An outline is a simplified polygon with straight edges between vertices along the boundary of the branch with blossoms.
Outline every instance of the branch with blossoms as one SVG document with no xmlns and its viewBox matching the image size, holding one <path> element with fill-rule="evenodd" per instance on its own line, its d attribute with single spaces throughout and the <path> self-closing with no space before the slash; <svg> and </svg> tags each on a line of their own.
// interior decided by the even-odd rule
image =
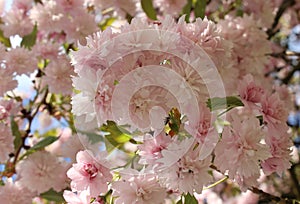
<svg viewBox="0 0 300 204">
<path fill-rule="evenodd" d="M 276 202 L 299 203 L 299 152 L 297 148 L 298 126 L 290 122 L 290 113 L 298 108 L 297 89 L 299 65 L 299 53 L 283 43 L 292 41 L 287 37 L 290 31 L 298 22 L 299 4 L 293 0 L 286 1 L 236 0 L 220 2 L 216 0 L 132 0 L 128 1 L 80 0 L 14 0 L 11 4 L 0 0 L 0 200 L 4 203 L 69 203 L 73 204 L 108 203 L 245 203 Z"/>
</svg>

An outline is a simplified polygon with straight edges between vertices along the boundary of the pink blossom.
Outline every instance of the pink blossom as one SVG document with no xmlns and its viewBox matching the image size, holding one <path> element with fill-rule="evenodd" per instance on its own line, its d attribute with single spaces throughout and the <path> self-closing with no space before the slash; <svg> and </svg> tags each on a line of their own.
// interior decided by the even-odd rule
<svg viewBox="0 0 300 204">
<path fill-rule="evenodd" d="M 17 87 L 18 84 L 16 80 L 14 79 L 13 78 L 13 74 L 5 69 L 1 69 L 0 67 L 0 94 L 2 97 L 4 93 L 5 94 L 8 91 L 12 90 Z"/>
<path fill-rule="evenodd" d="M 77 163 L 73 164 L 72 168 L 68 170 L 67 175 L 71 180 L 71 186 L 72 190 L 80 191 L 89 190 L 91 196 L 96 196 L 96 197 L 100 194 L 105 194 L 108 189 L 108 184 L 106 184 L 112 180 L 112 176 L 108 167 L 107 161 L 105 159 L 105 154 L 103 151 L 96 159 L 91 151 L 85 150 L 86 151 L 81 151 L 77 153 L 76 159 Z"/>
<path fill-rule="evenodd" d="M 151 109 L 156 106 L 161 107 L 166 111 L 166 112 L 172 108 L 172 105 L 169 105 L 175 100 L 164 88 L 156 86 L 147 86 L 137 91 L 133 96 L 130 101 L 129 108 L 130 106 L 130 115 L 135 125 L 136 125 L 141 129 L 149 127 L 151 123 L 149 115 Z M 160 122 L 163 123 L 163 121 Z"/>
<path fill-rule="evenodd" d="M 233 43 L 232 61 L 236 70 L 238 70 L 238 77 L 241 78 L 248 73 L 251 73 L 256 79 L 263 79 L 262 75 L 263 71 L 264 65 L 268 63 L 268 59 L 267 54 L 271 52 L 271 43 L 267 40 L 267 36 L 265 32 L 259 28 L 257 22 L 250 16 L 244 15 L 242 18 L 238 17 L 234 18 L 230 16 L 226 16 L 225 20 L 221 20 L 218 25 L 222 34 L 225 39 Z"/>
<path fill-rule="evenodd" d="M 275 86 L 274 89 L 276 93 L 278 93 L 280 99 L 285 102 L 286 109 L 291 111 L 292 110 L 294 109 L 294 106 L 292 98 L 292 94 L 291 94 L 289 89 L 286 85 L 282 85 L 280 86 Z"/>
<path fill-rule="evenodd" d="M 8 125 L 9 121 L 8 120 L 10 119 L 9 116 L 17 114 L 18 110 L 19 112 L 19 108 L 18 103 L 16 103 L 12 100 L 7 100 L 1 99 L 0 102 L 0 120 L 4 120 Z"/>
<path fill-rule="evenodd" d="M 22 37 L 31 33 L 33 29 L 33 25 L 34 26 L 26 13 L 28 11 L 21 9 L 15 8 L 5 13 L 6 14 L 2 17 L 2 21 L 5 23 L 0 26 L 0 27 L 3 31 L 5 36 L 8 37 L 19 34 Z"/>
<path fill-rule="evenodd" d="M 45 76 L 42 77 L 42 81 L 46 86 L 46 83 L 49 87 L 50 92 L 55 93 L 68 95 L 72 93 L 72 85 L 71 76 L 74 75 L 73 67 L 71 65 L 69 61 L 66 57 L 62 56 L 60 56 L 60 57 L 50 62 L 48 66 L 46 67 L 45 72 Z"/>
<path fill-rule="evenodd" d="M 13 142 L 14 138 L 11 131 L 10 126 L 3 124 L 5 123 L 0 123 L 0 163 L 5 163 L 9 158 L 9 154 L 14 152 L 14 147 Z"/>
<path fill-rule="evenodd" d="M 22 186 L 30 186 L 30 190 L 39 194 L 51 189 L 52 188 L 58 192 L 63 189 L 66 185 L 66 179 L 65 172 L 66 174 L 66 169 L 65 165 L 58 160 L 58 158 L 48 152 L 44 151 L 39 151 L 30 155 L 25 159 L 19 162 L 16 167 L 16 171 L 19 177 L 18 181 L 19 181 Z"/>
<path fill-rule="evenodd" d="M 267 1 L 253 0 L 245 0 L 244 2 L 243 0 L 244 10 L 245 12 L 249 14 L 252 14 L 259 25 L 263 27 L 270 28 L 272 25 L 275 15 L 277 8 L 278 10 L 279 5 L 280 4 L 275 2 L 277 1 L 271 0 Z"/>
<path fill-rule="evenodd" d="M 0 0 L 0 15 L 1 17 L 4 11 L 5 5 L 5 0 Z"/>
<path fill-rule="evenodd" d="M 113 91 L 113 87 L 111 87 L 105 83 L 100 83 L 97 91 L 94 97 L 95 103 L 94 105 L 96 113 L 97 113 L 98 124 L 102 124 L 106 122 L 106 120 L 112 119 L 111 104 L 112 97 Z"/>
<path fill-rule="evenodd" d="M 30 191 L 30 190 L 23 186 L 18 182 L 14 183 L 10 182 L 6 182 L 4 186 L 0 186 L 0 197 L 1 203 L 10 204 L 21 204 L 19 203 L 26 204 L 32 204 L 32 200 L 35 195 L 35 194 Z"/>
<path fill-rule="evenodd" d="M 64 198 L 68 204 L 104 204 L 105 202 L 100 198 L 96 198 L 96 199 L 90 196 L 89 191 L 87 191 L 87 190 L 75 193 L 71 191 L 65 190 L 63 194 Z M 92 200 L 94 201 L 91 201 Z"/>
<path fill-rule="evenodd" d="M 174 16 L 178 16 L 182 10 L 186 3 L 185 1 L 179 0 L 155 0 L 154 2 L 155 6 L 156 6 L 165 14 L 173 15 Z"/>
<path fill-rule="evenodd" d="M 61 32 L 60 24 L 59 24 L 62 18 L 63 18 L 63 14 L 60 13 L 59 6 L 57 2 L 57 1 L 52 0 L 48 1 L 42 0 L 43 4 L 35 4 L 31 10 L 30 15 L 30 19 L 34 22 L 36 22 L 39 29 L 40 30 L 42 30 L 47 33 L 56 32 Z"/>
<path fill-rule="evenodd" d="M 252 75 L 251 74 L 247 74 L 249 75 L 244 76 L 242 80 L 240 80 L 238 88 L 238 91 L 242 101 L 246 107 L 251 108 L 257 109 L 258 108 L 255 104 L 260 102 L 265 92 L 263 88 L 255 83 L 255 82 Z"/>
<path fill-rule="evenodd" d="M 156 203 L 158 204 L 163 203 L 166 196 L 166 190 L 160 186 L 155 175 L 150 173 L 144 172 L 145 171 L 139 172 L 135 171 L 130 175 L 125 175 L 121 173 L 122 180 L 116 181 L 112 183 L 113 194 L 112 195 L 116 197 L 115 204 L 123 204 L 121 203 L 128 204 L 147 204 Z"/>
<path fill-rule="evenodd" d="M 98 29 L 94 19 L 95 17 L 89 14 L 83 9 L 78 9 L 77 12 L 72 15 L 72 19 L 70 19 L 70 22 L 65 22 L 60 26 L 64 29 L 67 36 L 67 41 L 72 42 L 78 40 L 80 44 L 86 44 L 86 40 L 85 37 L 97 31 Z"/>
<path fill-rule="evenodd" d="M 11 71 L 9 72 L 15 72 L 18 74 L 28 74 L 32 72 L 36 69 L 37 69 L 37 60 L 34 53 L 31 51 L 22 47 L 18 47 L 14 49 L 12 49 L 6 53 L 5 57 L 7 69 Z"/>
<path fill-rule="evenodd" d="M 95 107 L 95 95 L 97 91 L 98 83 L 98 79 L 97 75 L 98 75 L 95 71 L 88 69 L 83 72 L 81 77 L 76 77 L 72 78 L 73 82 L 73 85 L 79 90 L 82 92 L 72 97 L 72 111 L 76 118 L 75 122 L 77 122 L 76 127 L 81 130 L 93 130 L 97 127 L 97 121 Z"/>
<path fill-rule="evenodd" d="M 12 5 L 12 9 L 21 9 L 27 12 L 28 11 L 32 8 L 33 2 L 33 0 L 14 0 Z"/>
<path fill-rule="evenodd" d="M 183 77 L 193 91 L 194 91 L 198 101 L 204 102 L 208 98 L 209 94 L 206 85 L 201 76 L 199 76 L 199 75 L 196 70 L 195 70 L 185 62 L 181 62 L 183 61 L 175 58 L 172 58 L 170 61 L 171 65 L 171 68 L 177 72 L 182 77 Z"/>
<path fill-rule="evenodd" d="M 75 52 L 72 52 L 72 64 L 75 65 L 75 72 L 79 74 L 80 75 L 81 70 L 85 71 L 87 69 L 85 68 L 91 69 L 95 71 L 99 70 L 97 69 L 103 70 L 108 67 L 108 62 L 104 55 L 103 57 L 102 55 L 101 48 L 106 42 L 111 40 L 114 35 L 111 30 L 112 29 L 108 28 L 101 33 L 99 32 L 87 37 L 87 42 L 86 46 L 79 45 L 79 50 Z"/>
<path fill-rule="evenodd" d="M 240 184 L 244 185 L 244 182 L 254 183 L 259 176 L 260 162 L 265 160 L 271 156 L 269 149 L 267 145 L 262 143 L 262 139 L 264 138 L 265 134 L 261 129 L 259 125 L 259 120 L 252 115 L 247 115 L 242 116 L 235 111 L 230 113 L 229 122 L 230 120 L 231 125 L 225 127 L 223 132 L 221 141 L 217 145 L 215 151 L 216 156 L 214 162 L 218 169 L 224 172 L 228 170 L 229 177 L 233 179 L 235 177 Z"/>
<path fill-rule="evenodd" d="M 292 145 L 293 145 L 289 134 L 287 133 L 278 137 L 278 136 L 273 134 L 277 132 L 275 131 L 277 130 L 273 131 L 268 130 L 268 135 L 266 138 L 266 142 L 270 147 L 271 152 L 272 156 L 266 160 L 262 162 L 261 166 L 262 166 L 264 173 L 268 175 L 274 172 L 275 172 L 279 175 L 282 175 L 285 170 L 291 167 L 290 158 L 291 160 L 291 149 Z"/>
<path fill-rule="evenodd" d="M 171 142 L 171 138 L 163 133 L 158 134 L 160 135 L 155 136 L 155 137 L 148 134 L 145 135 L 144 139 L 144 143 L 138 146 L 139 152 L 140 157 L 141 155 L 141 159 L 140 161 L 141 163 L 152 164 L 158 159 L 162 157 L 161 152 L 162 150 L 166 148 L 169 143 Z"/>
<path fill-rule="evenodd" d="M 201 147 L 200 154 L 200 158 L 198 159 L 203 159 L 210 155 L 215 147 L 219 139 L 219 135 L 214 126 L 215 118 L 215 117 L 210 111 L 204 104 L 200 103 L 199 106 L 199 110 L 200 114 L 199 117 L 199 121 L 188 121 L 185 126 L 185 128 L 196 140 L 200 145 Z"/>
<path fill-rule="evenodd" d="M 137 5 L 138 1 L 136 0 L 85 0 L 89 2 L 90 2 L 99 9 L 104 10 L 110 8 L 112 8 L 116 11 L 117 15 L 125 17 L 127 13 L 131 15 L 131 16 L 135 16 L 136 15 Z"/>
<path fill-rule="evenodd" d="M 88 13 L 86 8 L 85 8 L 83 0 L 77 1 L 69 1 L 63 0 L 55 1 L 51 0 L 49 1 L 43 1 L 43 4 L 36 4 L 31 11 L 30 18 L 35 22 L 37 22 L 38 27 L 46 33 L 46 34 L 59 33 L 63 30 L 66 35 L 66 41 L 71 43 L 79 40 L 85 42 L 84 37 L 91 34 L 97 30 L 97 26 L 93 16 Z"/>
<path fill-rule="evenodd" d="M 231 58 L 232 54 L 232 44 L 231 40 L 224 38 L 221 32 L 222 30 L 213 22 L 209 20 L 205 17 L 204 19 L 197 18 L 195 22 L 187 24 L 183 16 L 179 20 L 177 27 L 179 33 L 183 34 L 184 36 L 193 41 L 205 51 L 212 60 L 220 73 L 227 92 L 230 93 L 234 93 L 237 85 L 235 80 L 230 80 L 233 78 L 238 78 L 238 70 L 232 66 L 232 62 Z"/>
<path fill-rule="evenodd" d="M 196 149 L 193 142 L 194 138 L 186 139 L 177 143 L 172 143 L 164 150 L 162 152 L 163 157 L 157 161 L 162 163 L 156 171 L 160 184 L 166 188 L 175 192 L 184 193 L 192 193 L 194 192 L 201 193 L 204 185 L 206 185 L 213 180 L 212 179 L 208 172 L 211 161 L 211 157 L 207 157 L 203 160 L 199 160 L 199 154 L 200 150 L 199 145 Z"/>
<path fill-rule="evenodd" d="M 44 59 L 56 60 L 58 57 L 59 48 L 59 44 L 53 43 L 48 43 L 38 42 L 34 45 L 33 50 L 39 58 Z"/>
<path fill-rule="evenodd" d="M 268 123 L 275 124 L 283 122 L 285 122 L 286 119 L 288 115 L 288 111 L 285 106 L 284 102 L 280 99 L 278 94 L 276 93 L 275 93 L 271 95 L 265 95 L 262 99 L 261 101 L 262 105 L 262 112 L 264 117 L 264 121 L 265 121 Z"/>
</svg>

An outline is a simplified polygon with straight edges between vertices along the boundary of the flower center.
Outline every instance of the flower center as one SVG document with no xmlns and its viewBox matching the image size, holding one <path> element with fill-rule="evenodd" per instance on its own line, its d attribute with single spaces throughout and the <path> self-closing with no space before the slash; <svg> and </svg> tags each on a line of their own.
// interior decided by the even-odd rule
<svg viewBox="0 0 300 204">
<path fill-rule="evenodd" d="M 90 179 L 92 179 L 96 177 L 98 172 L 98 170 L 95 166 L 94 164 L 84 164 L 83 168 L 86 173 L 90 176 Z"/>
</svg>

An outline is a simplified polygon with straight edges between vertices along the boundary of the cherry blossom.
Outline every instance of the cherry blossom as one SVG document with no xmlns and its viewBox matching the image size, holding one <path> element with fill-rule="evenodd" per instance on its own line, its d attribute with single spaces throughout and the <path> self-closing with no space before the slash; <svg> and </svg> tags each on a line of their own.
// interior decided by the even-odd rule
<svg viewBox="0 0 300 204">
<path fill-rule="evenodd" d="M 75 192 L 65 190 L 63 194 L 64 198 L 65 199 L 67 203 L 72 204 L 104 204 L 104 201 L 99 198 L 94 198 L 90 196 L 89 191 L 82 191 L 77 193 L 73 193 Z"/>
<path fill-rule="evenodd" d="M 10 182 L 6 182 L 4 186 L 0 186 L 0 196 L 1 202 L 5 203 L 16 204 L 22 203 L 27 204 L 32 204 L 32 200 L 35 195 L 33 192 L 32 192 L 27 188 L 19 184 L 21 183 L 17 182 L 16 183 Z"/>
<path fill-rule="evenodd" d="M 273 135 L 271 130 L 266 138 L 266 142 L 270 147 L 270 149 L 272 156 L 266 160 L 261 164 L 264 171 L 267 175 L 271 174 L 271 173 L 275 172 L 279 175 L 283 174 L 284 170 L 290 168 L 291 164 L 290 160 L 291 154 L 291 149 L 290 147 L 292 146 L 290 138 L 288 137 L 288 133 L 279 137 L 276 136 L 278 135 Z"/>
<path fill-rule="evenodd" d="M 139 151 L 139 155 L 141 156 L 140 162 L 143 163 L 149 164 L 153 164 L 157 161 L 156 160 L 161 158 L 162 156 L 161 151 L 166 148 L 171 141 L 171 138 L 167 136 L 163 133 L 160 134 L 156 136 L 154 136 L 147 134 L 145 135 L 144 139 L 144 143 L 138 146 Z"/>
<path fill-rule="evenodd" d="M 160 186 L 157 179 L 155 175 L 147 172 L 143 171 L 139 173 L 138 172 L 130 171 L 131 174 L 127 175 L 128 171 L 125 170 L 122 175 L 122 179 L 118 181 L 112 182 L 113 196 L 118 197 L 115 201 L 116 204 L 127 203 L 135 203 L 135 204 L 139 203 L 143 204 L 158 203 L 164 203 L 164 198 L 166 197 L 166 193 L 165 189 Z"/>
<path fill-rule="evenodd" d="M 5 54 L 5 58 L 7 69 L 11 72 L 15 72 L 18 74 L 28 74 L 34 71 L 37 67 L 37 60 L 34 53 L 31 51 L 22 47 L 18 47 L 14 49 L 13 49 Z"/>
<path fill-rule="evenodd" d="M 108 167 L 108 163 L 105 159 L 105 153 L 103 153 L 96 159 L 91 151 L 86 150 L 84 151 L 78 151 L 76 158 L 77 163 L 73 164 L 72 168 L 68 169 L 67 175 L 71 180 L 71 186 L 72 190 L 81 191 L 88 190 L 91 196 L 97 196 L 100 194 L 105 194 L 108 189 L 108 182 L 111 182 L 112 176 Z"/>
<path fill-rule="evenodd" d="M 39 194 L 51 189 L 52 188 L 58 192 L 63 189 L 66 185 L 66 168 L 65 164 L 59 161 L 58 158 L 45 151 L 37 152 L 30 155 L 25 159 L 18 163 L 16 167 L 16 171 L 19 176 L 18 182 L 19 180 L 20 185 L 25 186 L 30 186 L 30 190 Z"/>
<path fill-rule="evenodd" d="M 237 111 L 230 113 L 230 118 L 231 126 L 225 127 L 223 132 L 221 141 L 217 145 L 215 151 L 216 156 L 214 161 L 218 169 L 224 172 L 228 170 L 229 177 L 233 179 L 236 178 L 238 182 L 243 183 L 244 181 L 253 184 L 259 176 L 259 167 L 260 161 L 263 161 L 269 158 L 271 155 L 270 151 L 267 145 L 263 143 L 262 139 L 266 136 L 259 126 L 259 120 L 252 115 L 247 115 L 247 114 L 242 117 L 236 113 Z"/>
<path fill-rule="evenodd" d="M 157 169 L 158 178 L 161 185 L 170 190 L 181 193 L 192 193 L 194 192 L 201 193 L 204 186 L 208 184 L 212 181 L 212 179 L 208 172 L 211 162 L 211 158 L 210 156 L 203 160 L 199 160 L 199 153 L 200 149 L 199 146 L 195 149 L 193 144 L 194 138 L 189 138 L 191 139 L 186 139 L 181 142 L 174 142 L 168 145 L 166 149 L 162 151 L 162 158 L 157 161 L 160 163 L 162 163 Z"/>
<path fill-rule="evenodd" d="M 249 75 L 244 76 L 242 80 L 240 80 L 238 88 L 238 91 L 242 101 L 246 107 L 248 107 L 251 109 L 259 109 L 259 105 L 258 107 L 256 104 L 261 102 L 262 98 L 264 95 L 265 91 L 263 87 L 256 84 L 254 80 L 252 75 L 249 74 Z"/>
<path fill-rule="evenodd" d="M 60 56 L 55 60 L 50 62 L 48 66 L 46 68 L 45 73 L 46 75 L 42 77 L 42 83 L 47 84 L 49 87 L 50 92 L 55 93 L 67 94 L 71 94 L 72 92 L 71 80 L 71 76 L 75 74 L 73 70 L 73 68 L 66 57 L 62 56 Z"/>
</svg>

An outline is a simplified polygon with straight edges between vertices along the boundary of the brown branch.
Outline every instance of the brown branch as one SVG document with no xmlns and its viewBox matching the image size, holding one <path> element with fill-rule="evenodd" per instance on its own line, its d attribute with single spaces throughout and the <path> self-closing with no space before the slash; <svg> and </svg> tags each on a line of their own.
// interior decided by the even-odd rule
<svg viewBox="0 0 300 204">
<path fill-rule="evenodd" d="M 297 164 L 293 164 L 289 170 L 289 172 L 291 176 L 292 181 L 295 188 L 295 191 L 297 192 L 295 192 L 298 199 L 300 199 L 300 186 L 299 181 L 297 177 L 296 170 L 296 168 L 299 163 Z"/>
<path fill-rule="evenodd" d="M 18 158 L 21 152 L 22 148 L 26 147 L 25 146 L 25 141 L 26 139 L 29 135 L 31 131 L 31 127 L 33 120 L 37 114 L 40 108 L 46 101 L 46 100 L 48 93 L 48 89 L 47 87 L 44 95 L 41 101 L 37 106 L 34 112 L 29 111 L 29 112 L 24 113 L 24 119 L 25 117 L 28 121 L 28 127 L 24 136 L 22 136 L 22 143 L 15 153 L 13 162 L 14 166 L 15 166 L 18 160 Z M 38 96 L 37 98 L 36 96 L 34 101 L 37 100 Z M 39 93 L 36 94 L 39 95 Z"/>
<path fill-rule="evenodd" d="M 252 192 L 259 195 L 259 199 L 261 202 L 268 203 L 274 203 L 291 204 L 300 204 L 300 201 L 294 199 L 284 198 L 276 196 L 273 195 L 265 192 L 255 187 L 253 187 L 248 189 L 252 191 Z"/>
<path fill-rule="evenodd" d="M 296 3 L 295 0 L 283 0 L 277 12 L 275 17 L 271 28 L 267 30 L 268 38 L 269 39 L 270 39 L 279 31 L 277 30 L 276 29 L 276 28 L 278 24 L 281 17 L 287 8 L 291 7 L 292 6 Z"/>
</svg>

